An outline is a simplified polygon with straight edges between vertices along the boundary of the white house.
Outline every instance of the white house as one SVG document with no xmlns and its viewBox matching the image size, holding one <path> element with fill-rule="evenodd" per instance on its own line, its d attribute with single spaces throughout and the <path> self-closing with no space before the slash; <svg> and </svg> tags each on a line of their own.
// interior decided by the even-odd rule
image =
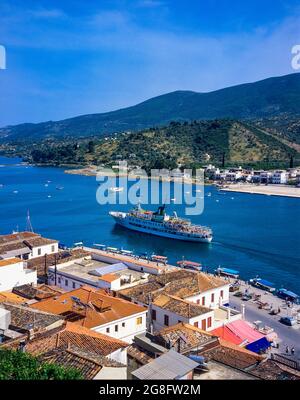
<svg viewBox="0 0 300 400">
<path fill-rule="evenodd" d="M 131 343 L 135 335 L 146 332 L 146 324 L 147 308 L 141 306 L 116 297 L 110 296 L 102 290 L 98 290 L 88 286 L 83 286 L 81 288 L 67 292 L 53 298 L 47 299 L 31 305 L 31 307 L 54 314 L 63 315 L 68 320 L 97 332 Z"/>
<path fill-rule="evenodd" d="M 151 316 L 149 315 L 149 321 L 151 317 L 150 326 L 152 325 L 155 332 L 160 330 L 168 326 L 171 326 L 183 322 L 208 331 L 214 329 L 214 311 L 208 308 L 170 295 L 160 294 L 150 306 Z"/>
<path fill-rule="evenodd" d="M 286 184 L 287 182 L 288 176 L 287 172 L 282 170 L 277 170 L 279 171 L 275 171 L 272 176 L 272 183 L 275 184 Z"/>
<path fill-rule="evenodd" d="M 4 259 L 0 260 L 0 292 L 12 290 L 16 286 L 27 284 L 37 284 L 37 272 L 33 270 L 26 268 L 26 263 L 18 258 L 12 258 L 8 259 Z"/>
<path fill-rule="evenodd" d="M 25 260 L 46 255 L 47 254 L 52 254 L 58 252 L 58 242 L 59 241 L 45 238 L 38 234 L 31 232 L 25 232 L 27 231 L 4 235 L 0 235 L 0 254 L 1 258 L 6 258 L 19 257 Z"/>
</svg>

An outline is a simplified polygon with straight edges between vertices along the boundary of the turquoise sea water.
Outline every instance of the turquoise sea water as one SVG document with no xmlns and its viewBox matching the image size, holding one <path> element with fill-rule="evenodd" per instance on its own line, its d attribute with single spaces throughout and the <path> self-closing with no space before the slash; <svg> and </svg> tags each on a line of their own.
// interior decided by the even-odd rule
<svg viewBox="0 0 300 400">
<path fill-rule="evenodd" d="M 193 222 L 211 226 L 214 232 L 214 240 L 210 245 L 181 242 L 137 233 L 116 227 L 108 212 L 112 210 L 126 211 L 130 206 L 101 206 L 96 201 L 96 192 L 99 186 L 94 177 L 64 174 L 63 170 L 58 168 L 38 167 L 20 165 L 20 160 L 0 157 L 0 197 L 0 234 L 6 234 L 17 228 L 22 231 L 26 225 L 26 213 L 29 208 L 34 230 L 50 238 L 56 238 L 66 245 L 71 245 L 75 242 L 82 241 L 87 245 L 101 243 L 139 252 L 154 253 L 167 256 L 172 263 L 184 258 L 189 260 L 199 261 L 211 271 L 219 265 L 239 270 L 243 278 L 248 279 L 258 275 L 275 283 L 277 287 L 284 286 L 300 294 L 300 199 L 233 193 L 221 194 L 213 187 L 206 187 L 205 192 L 212 192 L 211 197 L 205 196 L 205 207 L 203 215 L 191 217 Z M 172 205 L 167 208 L 170 213 L 175 209 L 179 216 L 184 216 L 184 205 Z M 57 185 L 63 186 L 64 190 L 56 190 Z M 45 184 L 48 180 L 52 182 L 46 188 Z"/>
</svg>

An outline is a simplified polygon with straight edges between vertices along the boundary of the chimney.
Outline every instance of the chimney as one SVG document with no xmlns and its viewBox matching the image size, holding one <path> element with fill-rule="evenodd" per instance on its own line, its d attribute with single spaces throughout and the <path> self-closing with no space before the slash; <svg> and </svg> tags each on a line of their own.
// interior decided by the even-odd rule
<svg viewBox="0 0 300 400">
<path fill-rule="evenodd" d="M 22 352 L 26 352 L 26 344 L 25 340 L 21 340 L 19 343 L 18 350 Z"/>
</svg>

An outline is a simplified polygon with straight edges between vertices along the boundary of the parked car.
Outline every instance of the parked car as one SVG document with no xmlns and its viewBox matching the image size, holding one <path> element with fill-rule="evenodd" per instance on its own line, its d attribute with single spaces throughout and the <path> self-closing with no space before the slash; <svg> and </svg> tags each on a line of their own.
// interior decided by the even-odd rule
<svg viewBox="0 0 300 400">
<path fill-rule="evenodd" d="M 283 324 L 287 325 L 288 326 L 295 326 L 293 325 L 297 324 L 297 320 L 295 318 L 291 317 L 281 317 L 279 321 Z"/>
</svg>

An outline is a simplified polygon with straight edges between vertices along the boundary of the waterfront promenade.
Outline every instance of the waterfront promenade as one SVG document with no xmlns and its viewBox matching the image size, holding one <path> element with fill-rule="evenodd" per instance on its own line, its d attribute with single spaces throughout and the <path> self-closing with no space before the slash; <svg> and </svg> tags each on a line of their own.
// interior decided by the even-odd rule
<svg viewBox="0 0 300 400">
<path fill-rule="evenodd" d="M 240 288 L 243 293 L 247 288 L 249 293 L 253 293 L 261 295 L 260 302 L 267 303 L 275 309 L 279 307 L 281 311 L 280 314 L 274 315 L 270 315 L 270 311 L 258 308 L 258 304 L 252 300 L 244 301 L 239 297 L 234 296 L 232 292 L 230 295 L 230 306 L 240 311 L 242 303 L 245 305 L 245 320 L 251 323 L 257 321 L 261 321 L 262 325 L 272 328 L 278 337 L 279 349 L 272 348 L 272 353 L 276 352 L 285 355 L 286 346 L 293 347 L 295 348 L 295 354 L 293 358 L 290 354 L 289 357 L 300 361 L 300 325 L 299 323 L 292 327 L 284 325 L 279 321 L 282 316 L 291 316 L 293 313 L 300 312 L 300 305 L 295 305 L 290 308 L 286 305 L 285 301 L 272 294 L 248 285 L 244 282 L 241 282 Z"/>
</svg>

